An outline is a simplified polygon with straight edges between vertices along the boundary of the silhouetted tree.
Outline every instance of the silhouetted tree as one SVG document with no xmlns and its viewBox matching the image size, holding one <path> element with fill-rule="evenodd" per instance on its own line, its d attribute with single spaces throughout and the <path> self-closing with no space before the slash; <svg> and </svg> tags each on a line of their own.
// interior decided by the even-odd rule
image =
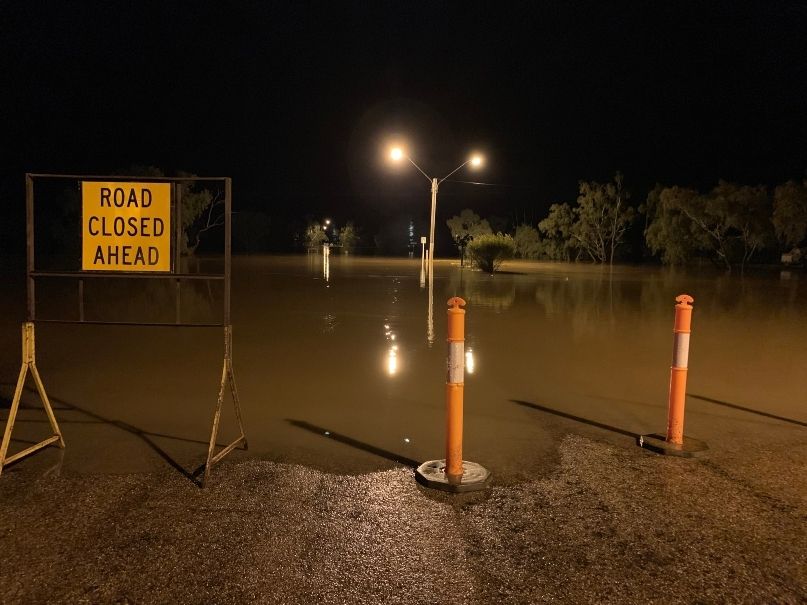
<svg viewBox="0 0 807 605">
<path fill-rule="evenodd" d="M 617 172 L 613 183 L 580 182 L 577 205 L 574 209 L 576 220 L 571 230 L 572 237 L 583 250 L 594 260 L 601 263 L 608 262 L 613 263 L 616 247 L 623 242 L 624 235 L 633 218 L 634 209 L 626 205 L 627 195 L 622 186 L 623 179 L 621 173 Z"/>
<path fill-rule="evenodd" d="M 479 236 L 493 233 L 488 221 L 483 219 L 470 209 L 463 209 L 460 214 L 448 219 L 446 223 L 450 230 L 452 239 L 457 247 L 461 258 L 461 264 L 464 264 L 464 259 L 466 248 L 471 240 Z"/>
<path fill-rule="evenodd" d="M 660 201 L 653 220 L 647 231 L 647 243 L 654 252 L 662 251 L 662 259 L 666 262 L 677 262 L 686 260 L 695 248 L 711 256 L 730 270 L 733 263 L 739 263 L 742 267 L 761 249 L 767 246 L 774 238 L 770 218 L 770 204 L 765 187 L 741 186 L 721 180 L 708 194 L 701 194 L 694 190 L 676 187 L 663 189 L 658 197 Z"/>
<path fill-rule="evenodd" d="M 574 212 L 568 203 L 557 203 L 551 205 L 548 216 L 538 223 L 538 229 L 544 237 L 544 249 L 548 257 L 555 260 L 571 260 L 571 253 L 577 248 L 571 234 L 575 219 Z"/>
<path fill-rule="evenodd" d="M 495 235 L 491 234 L 485 234 L 475 237 L 468 245 L 468 254 L 471 260 L 483 271 L 489 273 L 493 273 L 498 270 L 502 262 L 512 257 L 515 251 L 515 245 L 511 236 L 499 233 Z"/>
<path fill-rule="evenodd" d="M 328 237 L 319 222 L 310 222 L 306 228 L 303 238 L 304 243 L 307 249 L 316 249 L 321 245 L 328 241 Z"/>
<path fill-rule="evenodd" d="M 773 198 L 773 211 L 772 222 L 776 236 L 783 251 L 787 251 L 799 246 L 807 239 L 807 179 L 801 183 L 794 181 L 789 181 L 775 188 Z"/>
<path fill-rule="evenodd" d="M 543 249 L 540 236 L 536 228 L 526 224 L 522 224 L 517 226 L 513 237 L 516 256 L 526 259 L 534 259 L 539 257 Z"/>
<path fill-rule="evenodd" d="M 682 211 L 682 207 L 692 204 L 691 198 L 695 198 L 699 195 L 697 191 L 678 187 L 665 188 L 658 185 L 648 194 L 646 206 L 646 221 L 645 235 L 647 246 L 652 253 L 660 256 L 663 263 L 675 265 L 687 263 L 699 248 L 699 243 L 693 233 L 692 220 Z"/>
<path fill-rule="evenodd" d="M 359 240 L 359 238 L 356 227 L 352 221 L 348 221 L 339 233 L 339 237 L 343 252 L 346 254 L 354 250 Z"/>
</svg>

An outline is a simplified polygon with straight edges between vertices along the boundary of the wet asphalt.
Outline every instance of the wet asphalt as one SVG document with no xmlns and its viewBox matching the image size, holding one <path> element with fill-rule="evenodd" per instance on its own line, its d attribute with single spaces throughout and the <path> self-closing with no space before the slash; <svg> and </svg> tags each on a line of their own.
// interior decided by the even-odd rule
<svg viewBox="0 0 807 605">
<path fill-rule="evenodd" d="M 553 466 L 542 476 L 493 486 L 481 493 L 453 496 L 424 489 L 415 482 L 412 470 L 404 467 L 351 476 L 323 472 L 303 466 L 235 457 L 219 465 L 210 485 L 203 490 L 176 471 L 108 475 L 66 475 L 45 466 L 59 454 L 51 450 L 25 469 L 19 464 L 0 481 L 0 603 L 323 603 L 803 603 L 807 594 L 807 519 L 803 487 L 802 469 L 805 449 L 800 427 L 794 427 L 788 438 L 766 452 L 771 467 L 748 472 L 779 470 L 782 481 L 797 485 L 793 492 L 768 489 L 739 472 L 732 474 L 710 459 L 690 460 L 658 456 L 635 447 L 619 447 L 591 437 L 569 434 L 561 440 Z"/>
</svg>

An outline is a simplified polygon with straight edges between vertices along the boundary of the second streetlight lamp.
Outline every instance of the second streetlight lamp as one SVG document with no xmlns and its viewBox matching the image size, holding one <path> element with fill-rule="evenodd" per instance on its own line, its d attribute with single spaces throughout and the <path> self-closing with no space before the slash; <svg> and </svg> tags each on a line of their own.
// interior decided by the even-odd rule
<svg viewBox="0 0 807 605">
<path fill-rule="evenodd" d="M 440 184 L 455 173 L 470 163 L 474 167 L 479 167 L 482 163 L 482 157 L 475 154 L 441 179 L 434 177 L 429 177 L 427 173 L 416 164 L 409 155 L 405 153 L 403 149 L 399 147 L 395 147 L 390 150 L 390 158 L 394 161 L 398 161 L 405 158 L 431 183 L 431 211 L 429 245 L 428 268 L 429 277 L 432 275 L 434 252 L 435 226 L 437 198 L 438 189 Z"/>
</svg>

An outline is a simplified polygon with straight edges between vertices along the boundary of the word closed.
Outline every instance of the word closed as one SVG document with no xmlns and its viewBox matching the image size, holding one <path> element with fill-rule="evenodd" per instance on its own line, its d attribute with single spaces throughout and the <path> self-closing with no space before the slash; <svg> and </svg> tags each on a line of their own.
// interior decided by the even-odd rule
<svg viewBox="0 0 807 605">
<path fill-rule="evenodd" d="M 170 209 L 171 185 L 166 183 L 106 182 L 83 181 L 82 186 L 82 269 L 100 271 L 123 271 L 140 272 L 145 271 L 166 272 L 171 270 L 171 248 Z"/>
</svg>

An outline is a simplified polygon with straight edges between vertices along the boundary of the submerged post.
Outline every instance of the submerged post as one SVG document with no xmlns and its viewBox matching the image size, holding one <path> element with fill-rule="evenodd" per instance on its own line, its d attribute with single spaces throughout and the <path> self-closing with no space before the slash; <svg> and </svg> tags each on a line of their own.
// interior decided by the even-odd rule
<svg viewBox="0 0 807 605">
<path fill-rule="evenodd" d="M 490 478 L 490 472 L 480 465 L 469 461 L 463 461 L 463 408 L 464 386 L 464 332 L 465 312 L 461 307 L 467 303 L 459 297 L 452 297 L 448 302 L 448 350 L 446 392 L 446 459 L 429 461 L 420 465 L 416 471 L 416 480 L 427 487 L 453 492 L 464 492 L 482 489 L 487 486 Z"/>
<path fill-rule="evenodd" d="M 638 445 L 658 453 L 690 457 L 697 456 L 708 448 L 704 442 L 684 436 L 684 418 L 692 310 L 693 297 L 687 294 L 677 295 L 675 308 L 673 357 L 670 375 L 667 429 L 665 436 L 655 434 L 643 435 L 638 438 Z"/>
</svg>

